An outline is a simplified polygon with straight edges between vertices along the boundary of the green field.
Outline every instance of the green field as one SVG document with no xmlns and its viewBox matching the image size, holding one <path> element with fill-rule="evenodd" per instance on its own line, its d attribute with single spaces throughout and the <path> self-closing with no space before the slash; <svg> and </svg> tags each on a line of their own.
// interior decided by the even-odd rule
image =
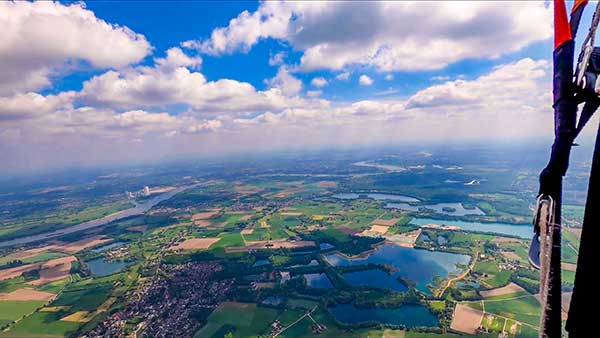
<svg viewBox="0 0 600 338">
<path fill-rule="evenodd" d="M 244 238 L 238 233 L 223 233 L 218 236 L 218 237 L 222 238 L 217 242 L 211 245 L 210 249 L 214 248 L 235 247 L 236 247 L 245 245 Z"/>
<path fill-rule="evenodd" d="M 42 338 L 51 337 L 64 337 L 78 329 L 81 323 L 69 322 L 59 320 L 65 315 L 61 312 L 37 312 L 19 321 L 16 325 L 10 327 L 12 328 L 8 331 L 0 333 L 0 337 L 11 337 L 15 338 L 36 337 Z"/>
<path fill-rule="evenodd" d="M 4 326 L 4 325 L 9 323 L 31 313 L 36 309 L 42 306 L 46 302 L 42 301 L 0 301 L 0 326 Z"/>
<path fill-rule="evenodd" d="M 94 311 L 107 299 L 112 289 L 112 286 L 108 284 L 91 284 L 89 285 L 75 285 L 67 287 L 51 305 L 52 306 L 69 306 L 71 312 L 80 311 Z"/>
<path fill-rule="evenodd" d="M 216 338 L 228 333 L 220 329 L 226 327 L 231 330 L 228 332 L 234 332 L 234 337 L 255 337 L 259 334 L 266 331 L 277 316 L 277 311 L 269 308 L 260 307 L 255 304 L 247 303 L 224 303 L 211 314 L 207 320 L 207 324 L 203 327 L 195 334 L 194 338 Z"/>
<path fill-rule="evenodd" d="M 517 296 L 512 299 L 503 298 L 498 300 L 485 300 L 485 311 L 489 313 L 498 315 L 532 325 L 537 327 L 539 324 L 539 317 L 541 312 L 541 308 L 539 303 L 535 297 L 531 295 L 524 296 Z"/>
</svg>

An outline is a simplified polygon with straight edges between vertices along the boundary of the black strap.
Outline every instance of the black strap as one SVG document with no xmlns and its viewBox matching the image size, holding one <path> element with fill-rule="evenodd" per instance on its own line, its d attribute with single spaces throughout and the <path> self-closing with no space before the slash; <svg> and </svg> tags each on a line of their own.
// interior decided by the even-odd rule
<svg viewBox="0 0 600 338">
<path fill-rule="evenodd" d="M 600 238 L 598 232 L 600 225 L 600 212 L 598 202 L 600 198 L 600 128 L 599 128 L 595 146 L 589 183 L 588 192 L 583 223 L 573 291 L 566 328 L 570 338 L 589 337 L 597 336 L 598 328 L 597 312 L 593 309 L 597 306 L 597 301 L 599 297 L 598 288 L 597 258 L 599 246 L 597 242 Z"/>
</svg>

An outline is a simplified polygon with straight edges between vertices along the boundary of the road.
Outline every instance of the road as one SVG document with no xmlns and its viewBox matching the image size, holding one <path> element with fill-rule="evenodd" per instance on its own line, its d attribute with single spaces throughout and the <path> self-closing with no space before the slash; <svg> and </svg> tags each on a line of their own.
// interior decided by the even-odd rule
<svg viewBox="0 0 600 338">
<path fill-rule="evenodd" d="M 453 278 L 449 279 L 444 282 L 444 284 L 436 296 L 441 297 L 450 285 L 454 282 L 464 278 L 465 277 L 471 272 L 475 265 L 479 256 L 479 252 L 477 252 L 474 257 L 468 268 L 457 276 Z"/>
<path fill-rule="evenodd" d="M 284 328 L 283 328 L 278 332 L 271 337 L 274 338 L 275 338 L 285 331 L 299 322 L 303 319 L 308 316 L 310 317 L 311 313 L 315 311 L 318 306 L 317 304 L 316 306 L 311 309 L 311 310 L 307 312 L 302 316 L 292 323 Z M 310 318 L 314 321 L 314 319 Z"/>
</svg>

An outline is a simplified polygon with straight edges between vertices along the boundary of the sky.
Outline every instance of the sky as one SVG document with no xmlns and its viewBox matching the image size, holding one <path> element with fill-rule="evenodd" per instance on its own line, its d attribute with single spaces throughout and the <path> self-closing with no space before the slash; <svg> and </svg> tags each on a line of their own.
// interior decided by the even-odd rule
<svg viewBox="0 0 600 338">
<path fill-rule="evenodd" d="M 1 173 L 15 173 L 76 166 L 86 166 L 271 151 L 465 141 L 474 142 L 517 142 L 552 137 L 551 80 L 552 30 L 552 3 L 539 1 L 521 2 L 308 2 L 96 1 L 92 2 L 0 2 L 0 139 Z M 590 9 L 582 22 L 590 22 Z"/>
</svg>

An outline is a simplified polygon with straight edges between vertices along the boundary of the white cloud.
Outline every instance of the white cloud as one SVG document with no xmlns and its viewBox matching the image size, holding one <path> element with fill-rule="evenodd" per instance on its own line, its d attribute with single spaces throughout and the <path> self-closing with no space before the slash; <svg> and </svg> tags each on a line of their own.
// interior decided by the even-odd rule
<svg viewBox="0 0 600 338">
<path fill-rule="evenodd" d="M 392 74 L 388 74 L 386 75 L 385 76 L 385 80 L 390 81 L 394 79 L 394 75 Z"/>
<path fill-rule="evenodd" d="M 200 58 L 189 58 L 178 48 L 169 49 L 166 58 L 155 59 L 155 66 L 141 66 L 115 71 L 110 71 L 84 82 L 82 91 L 78 95 L 79 101 L 86 105 L 112 107 L 122 109 L 136 109 L 140 107 L 165 107 L 172 104 L 187 104 L 196 112 L 216 114 L 230 112 L 247 113 L 293 106 L 306 106 L 323 105 L 322 101 L 310 102 L 296 95 L 302 90 L 302 82 L 293 76 L 283 65 L 275 77 L 266 81 L 270 88 L 264 91 L 259 91 L 249 83 L 228 79 L 221 79 L 208 82 L 202 73 L 189 69 L 200 65 Z"/>
<path fill-rule="evenodd" d="M 0 97 L 0 121 L 17 121 L 34 118 L 47 114 L 53 113 L 58 110 L 67 109 L 72 107 L 72 101 L 75 95 L 75 92 L 64 92 L 58 95 L 52 95 L 44 96 L 37 93 L 30 92 L 25 94 L 18 94 L 8 97 Z"/>
<path fill-rule="evenodd" d="M 293 96 L 299 93 L 302 89 L 302 81 L 293 76 L 285 67 L 279 67 L 277 74 L 274 78 L 268 80 L 267 83 L 269 85 L 273 88 L 279 88 L 285 96 Z"/>
<path fill-rule="evenodd" d="M 322 90 L 310 90 L 306 92 L 306 95 L 309 97 L 318 97 L 322 95 Z"/>
<path fill-rule="evenodd" d="M 311 84 L 313 86 L 319 88 L 321 88 L 327 85 L 328 83 L 328 81 L 323 77 L 316 77 L 312 79 Z"/>
<path fill-rule="evenodd" d="M 300 68 L 306 70 L 323 69 L 341 69 L 354 64 L 373 66 L 383 71 L 402 70 L 424 70 L 439 69 L 451 63 L 467 58 L 495 58 L 501 55 L 519 50 L 528 45 L 551 37 L 552 10 L 542 2 L 376 2 L 353 3 L 335 2 L 268 2 L 262 2 L 256 12 L 244 11 L 226 27 L 215 29 L 209 39 L 202 41 L 188 41 L 185 46 L 198 48 L 202 52 L 216 55 L 234 52 L 238 50 L 247 51 L 262 39 L 272 38 L 287 41 L 295 48 L 303 51 Z"/>
<path fill-rule="evenodd" d="M 0 105 L 0 114 L 9 118 L 0 118 L 0 148 L 11 167 L 35 164 L 45 165 L 42 160 L 60 165 L 75 158 L 81 161 L 100 161 L 104 158 L 130 160 L 146 156 L 152 158 L 177 154 L 218 153 L 250 150 L 335 145 L 370 145 L 407 141 L 432 141 L 475 138 L 489 140 L 552 135 L 551 82 L 551 69 L 549 61 L 526 59 L 500 66 L 473 80 L 456 80 L 438 84 L 419 91 L 407 99 L 373 99 L 354 102 L 341 102 L 333 103 L 317 99 L 298 101 L 291 99 L 249 115 L 230 109 L 217 116 L 211 117 L 188 112 L 176 115 L 139 107 L 120 112 L 114 109 L 89 106 L 74 108 L 71 104 L 73 93 L 44 96 L 32 93 L 3 99 Z M 35 115 L 20 107 L 35 107 Z M 281 92 L 276 87 L 262 93 Z M 61 156 L 48 156 L 56 153 L 59 148 Z"/>
<path fill-rule="evenodd" d="M 369 76 L 362 74 L 359 78 L 359 84 L 365 86 L 369 86 L 373 84 L 374 82 Z"/>
<path fill-rule="evenodd" d="M 547 107 L 545 100 L 551 92 L 549 85 L 548 76 L 549 63 L 544 60 L 535 61 L 528 57 L 517 62 L 496 67 L 493 71 L 472 81 L 462 80 L 450 81 L 421 90 L 411 97 L 407 102 L 407 108 L 444 109 L 455 107 L 464 112 L 473 109 L 473 113 L 482 114 L 498 113 L 499 108 L 509 107 L 505 110 L 529 110 L 534 107 L 538 109 Z M 503 114 L 509 113 L 503 110 Z"/>
<path fill-rule="evenodd" d="M 287 57 L 287 53 L 285 52 L 279 52 L 275 54 L 270 56 L 269 59 L 269 65 L 274 66 L 279 66 L 283 64 L 284 63 L 284 59 Z"/>
<path fill-rule="evenodd" d="M 127 28 L 111 24 L 95 17 L 94 13 L 86 9 L 82 3 L 78 3 L 66 6 L 56 2 L 0 2 L 0 30 L 3 34 L 0 43 L 0 95 L 36 90 L 50 85 L 50 77 L 65 72 L 77 66 L 77 63 L 83 61 L 96 68 L 118 68 L 139 61 L 151 52 L 151 47 L 142 34 L 137 34 Z"/>
<path fill-rule="evenodd" d="M 350 73 L 348 72 L 342 72 L 336 76 L 336 80 L 337 79 L 341 81 L 347 81 L 349 79 L 350 75 Z"/>
</svg>

